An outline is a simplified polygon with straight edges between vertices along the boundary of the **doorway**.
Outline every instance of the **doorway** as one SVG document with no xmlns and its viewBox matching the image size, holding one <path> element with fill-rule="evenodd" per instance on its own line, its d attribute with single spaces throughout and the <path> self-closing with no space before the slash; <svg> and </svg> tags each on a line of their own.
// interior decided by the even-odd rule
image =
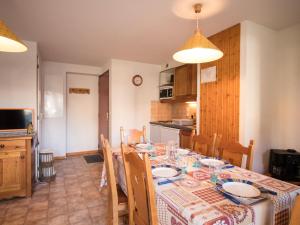
<svg viewBox="0 0 300 225">
<path fill-rule="evenodd" d="M 98 86 L 99 94 L 99 122 L 98 127 L 99 133 L 98 137 L 99 149 L 102 149 L 100 138 L 100 134 L 103 134 L 106 139 L 109 139 L 109 71 L 105 71 L 102 75 L 99 76 L 99 82 Z"/>
<path fill-rule="evenodd" d="M 67 155 L 71 155 L 80 152 L 93 152 L 98 151 L 98 76 L 89 74 L 67 73 L 67 123 L 66 127 L 67 139 Z"/>
</svg>

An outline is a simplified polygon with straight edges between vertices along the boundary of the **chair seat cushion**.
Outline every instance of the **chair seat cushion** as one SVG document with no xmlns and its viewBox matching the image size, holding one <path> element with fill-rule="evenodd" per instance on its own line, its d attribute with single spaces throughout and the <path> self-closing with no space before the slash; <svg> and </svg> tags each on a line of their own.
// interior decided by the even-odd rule
<svg viewBox="0 0 300 225">
<path fill-rule="evenodd" d="M 123 203 L 127 203 L 128 201 L 126 194 L 125 194 L 119 185 L 117 185 L 118 198 L 118 202 L 119 204 Z"/>
</svg>

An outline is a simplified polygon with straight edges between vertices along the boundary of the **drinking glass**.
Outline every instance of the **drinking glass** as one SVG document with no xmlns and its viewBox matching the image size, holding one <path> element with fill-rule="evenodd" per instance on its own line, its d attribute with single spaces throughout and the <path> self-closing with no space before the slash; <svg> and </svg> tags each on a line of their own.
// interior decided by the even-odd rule
<svg viewBox="0 0 300 225">
<path fill-rule="evenodd" d="M 222 165 L 209 165 L 209 169 L 210 177 L 211 182 L 216 184 L 218 182 L 218 178 L 220 174 L 222 171 Z"/>
<path fill-rule="evenodd" d="M 187 172 L 188 164 L 188 160 L 185 156 L 178 154 L 178 156 L 176 158 L 176 166 L 181 169 L 182 174 L 186 174 Z"/>
<path fill-rule="evenodd" d="M 176 145 L 174 141 L 169 141 L 167 147 L 167 155 L 169 160 L 175 161 L 176 159 Z"/>
</svg>

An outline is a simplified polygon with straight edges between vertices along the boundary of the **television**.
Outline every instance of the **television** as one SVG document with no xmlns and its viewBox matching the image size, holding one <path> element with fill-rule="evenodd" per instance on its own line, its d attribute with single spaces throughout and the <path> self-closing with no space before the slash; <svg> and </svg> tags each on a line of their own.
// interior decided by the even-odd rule
<svg viewBox="0 0 300 225">
<path fill-rule="evenodd" d="M 20 130 L 26 130 L 29 123 L 33 123 L 33 110 L 31 109 L 0 109 L 0 131 L 7 131 Z"/>
</svg>

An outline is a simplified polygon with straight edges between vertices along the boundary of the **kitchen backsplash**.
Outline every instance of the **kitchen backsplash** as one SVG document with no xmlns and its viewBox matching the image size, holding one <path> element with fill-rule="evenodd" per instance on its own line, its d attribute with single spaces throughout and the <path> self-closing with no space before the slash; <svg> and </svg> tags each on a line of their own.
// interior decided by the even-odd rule
<svg viewBox="0 0 300 225">
<path fill-rule="evenodd" d="M 183 102 L 185 103 L 176 103 L 172 104 L 172 118 L 176 118 L 180 119 L 187 118 L 191 118 L 192 115 L 195 119 L 196 113 L 196 103 L 187 103 Z"/>
<path fill-rule="evenodd" d="M 177 118 L 183 119 L 184 118 L 191 118 L 192 114 L 193 115 L 195 119 L 196 113 L 196 103 L 172 103 L 174 104 L 166 103 L 161 103 L 158 101 L 151 101 L 151 121 L 164 121 L 171 120 Z"/>
<path fill-rule="evenodd" d="M 158 101 L 151 101 L 151 121 L 167 121 L 172 119 L 172 105 L 167 103 L 161 103 Z"/>
</svg>

